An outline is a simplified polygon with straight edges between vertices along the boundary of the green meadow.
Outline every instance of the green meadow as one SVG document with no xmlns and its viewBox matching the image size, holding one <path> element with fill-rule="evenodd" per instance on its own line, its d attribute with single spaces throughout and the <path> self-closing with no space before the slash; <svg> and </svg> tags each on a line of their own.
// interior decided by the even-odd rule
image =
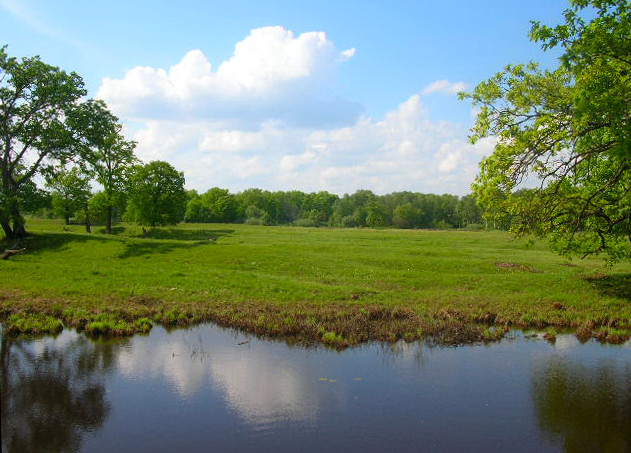
<svg viewBox="0 0 631 453">
<path fill-rule="evenodd" d="M 144 238 L 139 226 L 116 226 L 114 235 L 84 233 L 81 226 L 63 227 L 60 221 L 30 220 L 27 225 L 31 234 L 18 246 L 26 250 L 0 262 L 0 309 L 8 332 L 55 332 L 63 324 L 97 335 L 121 335 L 148 331 L 152 324 L 183 326 L 209 321 L 268 336 L 303 342 L 318 341 L 340 346 L 371 340 L 412 340 L 431 337 L 449 343 L 490 340 L 500 337 L 508 327 L 547 328 L 551 339 L 557 329 L 574 329 L 581 338 L 595 337 L 610 342 L 626 340 L 631 329 L 631 264 L 619 264 L 610 269 L 598 258 L 569 261 L 549 251 L 543 241 L 517 239 L 504 232 L 489 231 L 297 228 L 231 224 L 181 224 L 176 227 L 152 228 Z"/>
</svg>

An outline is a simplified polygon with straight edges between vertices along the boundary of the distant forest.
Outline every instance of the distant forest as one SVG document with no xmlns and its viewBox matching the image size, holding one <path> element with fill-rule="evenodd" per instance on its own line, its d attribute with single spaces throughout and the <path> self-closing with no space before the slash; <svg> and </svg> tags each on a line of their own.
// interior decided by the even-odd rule
<svg viewBox="0 0 631 453">
<path fill-rule="evenodd" d="M 397 192 L 379 196 L 368 190 L 359 190 L 352 194 L 346 194 L 341 197 L 325 191 L 310 193 L 299 191 L 270 191 L 253 188 L 231 194 L 229 190 L 215 187 L 201 194 L 194 190 L 187 191 L 187 201 L 180 220 L 191 223 L 239 223 L 269 225 L 290 225 L 308 227 L 356 227 L 416 229 L 421 228 L 484 228 L 482 214 L 473 195 L 459 196 L 446 194 L 440 195 L 409 192 Z M 40 192 L 39 202 L 29 210 L 31 215 L 53 218 L 65 218 L 67 222 L 84 223 L 83 209 L 69 210 L 60 193 L 53 191 L 53 194 Z M 106 220 L 106 206 L 103 192 L 97 192 L 89 201 L 92 222 L 104 224 Z M 114 221 L 126 221 L 127 204 L 124 196 L 118 199 L 114 208 Z"/>
<path fill-rule="evenodd" d="M 351 227 L 439 228 L 456 228 L 482 226 L 482 216 L 473 196 L 438 195 L 407 192 L 398 192 L 385 195 L 377 195 L 368 190 L 362 190 L 340 197 L 325 191 L 314 193 L 306 193 L 299 191 L 282 191 L 272 192 L 259 189 L 250 189 L 234 194 L 225 189 L 214 188 L 202 194 L 192 191 L 188 192 L 188 201 L 184 221 L 189 222 L 216 222 L 276 225 Z"/>
</svg>

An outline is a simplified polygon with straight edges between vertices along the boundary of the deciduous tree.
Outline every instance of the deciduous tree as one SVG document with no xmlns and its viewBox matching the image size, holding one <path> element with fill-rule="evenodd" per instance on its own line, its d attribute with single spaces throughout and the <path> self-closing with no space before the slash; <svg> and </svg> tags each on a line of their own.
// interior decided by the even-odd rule
<svg viewBox="0 0 631 453">
<path fill-rule="evenodd" d="M 497 144 L 492 155 L 482 161 L 480 174 L 475 183 L 475 193 L 489 215 L 511 213 L 513 232 L 549 236 L 553 247 L 559 252 L 570 256 L 603 253 L 612 261 L 631 258 L 631 5 L 628 0 L 572 0 L 563 24 L 552 27 L 533 22 L 530 39 L 542 43 L 543 49 L 560 48 L 562 52 L 558 68 L 543 70 L 536 64 L 512 65 L 477 87 L 468 97 L 481 109 L 471 136 L 473 141 L 489 136 L 497 137 Z M 527 192 L 519 191 L 524 187 L 536 188 Z"/>
<path fill-rule="evenodd" d="M 94 175 L 98 183 L 102 185 L 107 209 L 106 224 L 106 232 L 111 233 L 114 214 L 114 209 L 125 189 L 125 174 L 137 159 L 134 154 L 135 142 L 125 140 L 122 134 L 122 127 L 117 117 L 110 112 L 104 102 L 99 100 L 89 100 L 74 108 L 68 119 L 74 133 L 74 137 L 80 148 L 81 155 L 90 172 Z"/>
<path fill-rule="evenodd" d="M 0 224 L 7 238 L 22 237 L 25 233 L 25 222 L 21 212 L 21 205 L 20 201 L 24 188 L 32 184 L 33 178 L 44 169 L 61 160 L 70 159 L 76 153 L 66 122 L 67 115 L 76 105 L 80 98 L 86 94 L 81 77 L 74 72 L 68 73 L 41 61 L 39 57 L 21 58 L 8 57 L 5 46 L 0 49 Z"/>
<path fill-rule="evenodd" d="M 61 169 L 57 170 L 47 178 L 47 185 L 53 190 L 52 199 L 53 209 L 64 218 L 66 226 L 69 224 L 70 217 L 74 215 L 78 210 L 83 210 L 83 218 L 87 231 L 90 232 L 90 219 L 88 202 L 91 197 L 90 177 L 86 175 L 77 167 L 69 169 Z"/>
<path fill-rule="evenodd" d="M 129 187 L 128 191 L 129 195 L 127 213 L 130 219 L 140 224 L 153 226 L 160 225 L 176 224 L 184 219 L 184 215 L 186 210 L 187 194 L 184 188 L 185 179 L 183 173 L 178 171 L 167 162 L 159 161 L 154 161 L 144 165 L 137 165 L 131 172 L 128 183 Z"/>
</svg>

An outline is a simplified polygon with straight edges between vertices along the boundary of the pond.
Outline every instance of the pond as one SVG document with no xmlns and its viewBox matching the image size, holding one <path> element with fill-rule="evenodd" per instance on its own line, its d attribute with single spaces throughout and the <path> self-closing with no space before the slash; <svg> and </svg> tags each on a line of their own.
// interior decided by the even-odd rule
<svg viewBox="0 0 631 453">
<path fill-rule="evenodd" d="M 457 347 L 431 347 L 423 343 L 386 345 L 370 344 L 339 352 L 323 348 L 304 348 L 252 337 L 212 325 L 204 325 L 186 330 L 153 329 L 149 335 L 120 340 L 94 341 L 67 329 L 57 337 L 34 340 L 2 340 L 2 452 L 129 451 L 308 452 L 463 451 L 631 451 L 631 344 L 611 346 L 590 342 L 581 345 L 573 336 L 558 335 L 555 345 L 514 332 L 495 344 Z"/>
</svg>

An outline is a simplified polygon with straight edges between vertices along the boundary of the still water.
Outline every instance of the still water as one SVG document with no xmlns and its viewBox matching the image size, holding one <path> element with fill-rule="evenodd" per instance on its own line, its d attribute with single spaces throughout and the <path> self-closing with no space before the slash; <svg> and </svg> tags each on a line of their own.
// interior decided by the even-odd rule
<svg viewBox="0 0 631 453">
<path fill-rule="evenodd" d="M 282 342 L 267 341 L 207 324 L 188 330 L 167 331 L 156 327 L 149 335 L 114 341 L 92 341 L 68 329 L 54 339 L 2 341 L 2 452 L 144 452 L 178 451 L 195 452 L 323 452 L 518 451 L 631 452 L 631 345 L 607 346 L 592 342 L 581 344 L 572 336 L 560 336 L 554 346 L 538 339 L 525 339 L 519 331 L 497 344 L 439 348 L 422 344 L 368 345 L 339 352 L 318 348 L 291 347 Z"/>
</svg>

